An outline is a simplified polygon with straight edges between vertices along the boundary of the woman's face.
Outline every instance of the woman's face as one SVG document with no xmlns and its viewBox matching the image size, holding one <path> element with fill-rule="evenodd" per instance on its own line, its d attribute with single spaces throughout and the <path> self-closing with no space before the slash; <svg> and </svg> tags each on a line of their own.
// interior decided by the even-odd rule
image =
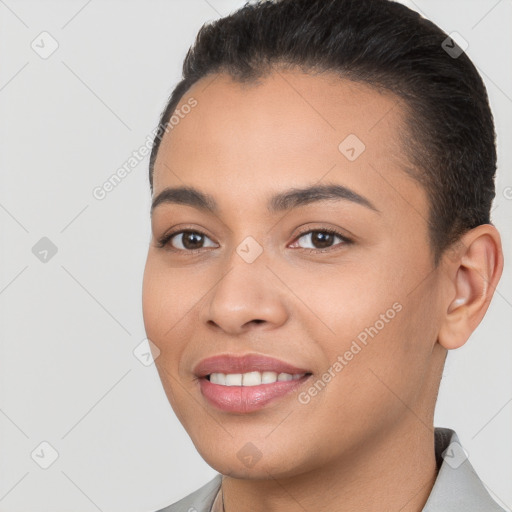
<svg viewBox="0 0 512 512">
<path fill-rule="evenodd" d="M 273 74 L 259 84 L 242 85 L 221 74 L 207 77 L 195 84 L 178 104 L 176 121 L 163 139 L 154 170 L 154 200 L 162 194 L 152 213 L 152 234 L 143 281 L 143 313 L 147 336 L 159 349 L 156 365 L 170 404 L 203 458 L 218 471 L 240 477 L 259 477 L 295 475 L 333 464 L 397 431 L 422 428 L 429 424 L 444 353 L 436 341 L 442 314 L 439 297 L 441 273 L 433 268 L 427 228 L 428 206 L 425 191 L 405 173 L 406 160 L 397 142 L 401 110 L 397 97 L 327 75 L 314 76 L 288 71 Z M 252 366 L 206 367 L 203 373 L 252 373 L 241 387 L 238 378 L 215 376 L 212 383 L 195 370 L 203 359 L 220 355 L 243 356 L 247 354 L 272 357 L 297 368 L 297 380 L 270 382 L 257 384 L 261 374 L 252 371 L 273 371 L 257 359 Z M 270 202 L 272 197 L 303 189 L 337 184 L 338 188 L 329 195 L 305 194 Z M 161 193 L 169 188 L 190 187 L 208 196 L 207 207 L 201 207 L 192 194 Z M 175 232 L 162 248 L 157 241 Z"/>
</svg>

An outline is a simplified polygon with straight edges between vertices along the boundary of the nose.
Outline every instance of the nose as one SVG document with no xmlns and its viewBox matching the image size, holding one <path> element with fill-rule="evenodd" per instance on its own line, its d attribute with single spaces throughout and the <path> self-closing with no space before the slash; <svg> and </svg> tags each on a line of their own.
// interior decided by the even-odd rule
<svg viewBox="0 0 512 512">
<path fill-rule="evenodd" d="M 241 334 L 255 328 L 275 328 L 284 324 L 288 317 L 287 298 L 286 289 L 281 282 L 267 266 L 264 258 L 260 256 L 255 262 L 248 263 L 234 253 L 228 268 L 208 295 L 201 312 L 201 321 L 210 328 L 223 331 L 224 333 L 234 335 Z"/>
</svg>

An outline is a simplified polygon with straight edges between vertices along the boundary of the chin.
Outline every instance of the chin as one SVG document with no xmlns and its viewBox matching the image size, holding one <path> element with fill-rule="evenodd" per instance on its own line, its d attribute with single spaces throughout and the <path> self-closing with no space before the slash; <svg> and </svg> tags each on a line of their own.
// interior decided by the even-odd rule
<svg viewBox="0 0 512 512">
<path fill-rule="evenodd" d="M 241 449 L 235 449 L 236 441 L 232 440 L 224 446 L 216 445 L 217 449 L 212 449 L 213 443 L 204 447 L 195 446 L 199 453 L 208 465 L 220 473 L 235 478 L 243 479 L 264 480 L 275 478 L 285 478 L 294 476 L 307 471 L 306 462 L 289 456 L 294 450 L 288 450 L 281 445 L 281 450 L 272 449 L 269 444 L 262 446 L 263 442 L 241 442 Z"/>
</svg>

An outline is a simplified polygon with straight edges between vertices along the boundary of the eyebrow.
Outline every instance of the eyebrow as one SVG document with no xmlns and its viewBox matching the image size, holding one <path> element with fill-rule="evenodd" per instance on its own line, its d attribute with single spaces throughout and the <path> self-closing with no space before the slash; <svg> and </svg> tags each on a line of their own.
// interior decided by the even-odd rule
<svg viewBox="0 0 512 512">
<path fill-rule="evenodd" d="M 267 204 L 268 211 L 273 214 L 289 210 L 316 202 L 328 200 L 333 201 L 346 200 L 363 206 L 380 214 L 380 212 L 368 199 L 347 187 L 336 184 L 326 184 L 324 185 L 315 185 L 304 188 L 293 188 L 285 192 L 279 193 L 271 197 Z M 219 207 L 213 196 L 204 193 L 192 187 L 186 186 L 182 187 L 168 187 L 161 191 L 154 199 L 151 206 L 151 214 L 159 204 L 182 204 L 215 214 L 219 214 Z"/>
</svg>

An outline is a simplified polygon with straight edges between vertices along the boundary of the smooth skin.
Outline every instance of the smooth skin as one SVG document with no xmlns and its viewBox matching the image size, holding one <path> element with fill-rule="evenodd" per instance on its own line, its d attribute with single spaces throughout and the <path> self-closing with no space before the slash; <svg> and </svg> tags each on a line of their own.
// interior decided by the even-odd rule
<svg viewBox="0 0 512 512">
<path fill-rule="evenodd" d="M 193 96 L 198 104 L 164 136 L 155 165 L 153 199 L 167 187 L 191 186 L 213 197 L 220 207 L 216 215 L 185 204 L 161 203 L 151 213 L 152 236 L 143 280 L 143 314 L 147 336 L 159 349 L 156 365 L 170 404 L 206 463 L 225 475 L 222 486 L 226 512 L 365 511 L 421 511 L 436 478 L 433 419 L 435 402 L 447 350 L 461 347 L 482 320 L 502 272 L 503 260 L 500 237 L 493 225 L 482 225 L 466 233 L 434 269 L 427 227 L 428 201 L 425 190 L 404 171 L 411 166 L 398 142 L 403 123 L 401 103 L 396 96 L 328 74 L 306 74 L 299 70 L 276 70 L 256 84 L 240 84 L 223 74 L 210 75 L 197 82 L 181 99 L 178 109 Z M 228 413 L 212 407 L 202 396 L 193 368 L 201 359 L 218 354 L 265 354 L 311 370 L 313 383 L 325 373 L 365 328 L 372 326 L 396 302 L 403 307 L 321 391 L 304 405 L 293 392 L 248 415 Z M 367 199 L 378 211 L 346 199 L 317 201 L 272 215 L 267 209 L 267 198 L 290 189 L 326 184 L 341 184 Z M 254 238 L 264 251 L 251 264 L 243 260 L 235 249 L 248 237 Z M 352 162 L 337 147 L 351 133 L 365 144 L 365 150 Z M 205 234 L 194 247 L 179 233 L 161 249 L 156 243 L 164 234 L 186 229 Z M 352 242 L 333 236 L 331 244 L 320 245 L 313 231 L 335 229 Z M 241 449 L 258 452 L 262 457 L 250 468 L 237 455 Z"/>
</svg>

